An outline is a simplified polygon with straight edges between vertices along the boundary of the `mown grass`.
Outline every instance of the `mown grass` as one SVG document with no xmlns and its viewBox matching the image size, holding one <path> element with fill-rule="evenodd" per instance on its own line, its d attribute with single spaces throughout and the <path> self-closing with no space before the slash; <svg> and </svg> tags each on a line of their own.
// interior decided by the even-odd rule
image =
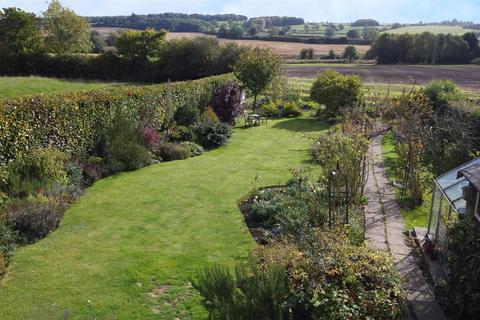
<svg viewBox="0 0 480 320">
<path fill-rule="evenodd" d="M 402 208 L 402 214 L 407 230 L 411 230 L 415 227 L 428 227 L 431 199 L 431 191 L 426 189 L 424 196 L 423 204 L 413 209 Z M 395 151 L 393 134 L 387 133 L 382 140 L 382 155 L 385 163 L 387 175 L 390 181 L 396 180 L 401 183 L 402 181 L 398 165 L 398 155 Z M 401 202 L 400 192 L 397 188 L 397 199 Z"/>
<path fill-rule="evenodd" d="M 239 200 L 251 190 L 255 177 L 257 186 L 285 183 L 291 175 L 290 169 L 308 163 L 310 159 L 309 149 L 314 140 L 327 126 L 313 119 L 300 118 L 272 121 L 267 125 L 247 129 L 237 128 L 230 143 L 226 146 L 196 158 L 155 165 L 133 172 L 120 174 L 101 180 L 88 189 L 80 201 L 70 208 L 57 231 L 33 245 L 22 248 L 16 252 L 6 278 L 0 282 L 0 319 L 44 319 L 36 314 L 46 314 L 53 304 L 56 310 L 69 310 L 75 318 L 87 316 L 98 319 L 205 319 L 206 313 L 200 304 L 200 298 L 189 283 L 196 270 L 213 262 L 231 263 L 244 259 L 255 245 L 237 206 Z"/>
<path fill-rule="evenodd" d="M 65 80 L 52 78 L 36 77 L 0 77 L 0 98 L 3 98 L 19 96 L 28 96 L 38 94 L 48 94 L 82 90 L 88 90 L 121 85 L 116 83 L 85 81 Z"/>
</svg>

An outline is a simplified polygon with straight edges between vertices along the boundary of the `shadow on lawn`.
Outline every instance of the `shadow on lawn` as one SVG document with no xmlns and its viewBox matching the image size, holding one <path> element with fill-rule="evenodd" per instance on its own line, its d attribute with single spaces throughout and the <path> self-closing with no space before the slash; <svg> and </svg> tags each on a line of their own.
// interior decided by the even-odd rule
<svg viewBox="0 0 480 320">
<path fill-rule="evenodd" d="M 316 132 L 322 130 L 326 130 L 329 126 L 325 123 L 315 119 L 295 118 L 297 119 L 290 119 L 277 123 L 272 127 L 278 129 L 282 129 L 297 132 Z"/>
</svg>

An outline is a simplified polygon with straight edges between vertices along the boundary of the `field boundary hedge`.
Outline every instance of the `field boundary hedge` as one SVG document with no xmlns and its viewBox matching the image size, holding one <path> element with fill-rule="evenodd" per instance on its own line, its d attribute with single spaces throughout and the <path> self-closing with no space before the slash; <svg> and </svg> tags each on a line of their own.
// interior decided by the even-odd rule
<svg viewBox="0 0 480 320">
<path fill-rule="evenodd" d="M 234 78 L 230 73 L 222 76 L 215 76 L 198 80 L 159 84 L 146 86 L 127 86 L 79 92 L 73 92 L 51 95 L 39 95 L 27 97 L 0 100 L 0 167 L 18 156 L 22 156 L 35 148 L 51 146 L 57 148 L 71 156 L 84 157 L 94 154 L 95 147 L 107 130 L 116 112 L 132 113 L 132 109 L 139 122 L 147 122 L 160 129 L 165 122 L 166 108 L 172 112 L 181 105 L 188 104 L 195 104 L 201 111 L 209 104 L 212 92 L 218 86 Z"/>
</svg>

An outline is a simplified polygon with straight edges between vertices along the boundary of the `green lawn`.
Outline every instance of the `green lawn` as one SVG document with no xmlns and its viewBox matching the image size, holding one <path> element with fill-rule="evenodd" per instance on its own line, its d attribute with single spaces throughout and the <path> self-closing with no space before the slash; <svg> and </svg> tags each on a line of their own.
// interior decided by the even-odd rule
<svg viewBox="0 0 480 320">
<path fill-rule="evenodd" d="M 431 198 L 431 193 L 429 189 L 425 194 L 423 204 L 413 209 L 402 209 L 402 215 L 404 219 L 407 230 L 411 230 L 415 227 L 428 227 Z M 387 174 L 390 181 L 395 180 L 401 183 L 401 179 L 398 170 L 398 154 L 395 152 L 393 136 L 390 134 L 386 134 L 382 141 L 382 153 L 386 168 Z M 401 197 L 397 194 L 399 199 Z"/>
<path fill-rule="evenodd" d="M 37 77 L 0 77 L 0 98 L 19 96 L 27 96 L 37 94 L 48 94 L 80 90 L 86 90 L 102 88 L 120 84 L 113 83 L 85 81 L 64 80 L 60 79 Z"/>
<path fill-rule="evenodd" d="M 291 175 L 289 169 L 310 163 L 309 149 L 314 140 L 327 126 L 313 119 L 300 118 L 286 120 L 270 121 L 268 125 L 247 129 L 237 128 L 230 143 L 226 146 L 196 158 L 155 165 L 133 172 L 120 174 L 100 181 L 89 188 L 81 200 L 70 208 L 57 231 L 35 244 L 18 250 L 15 254 L 7 276 L 0 284 L 0 319 L 42 319 L 31 315 L 44 312 L 54 303 L 56 310 L 70 309 L 74 318 L 88 314 L 97 319 L 192 319 L 205 318 L 206 314 L 199 302 L 199 298 L 189 284 L 189 279 L 199 267 L 215 262 L 231 263 L 245 258 L 255 244 L 237 207 L 238 201 L 251 190 L 254 179 L 258 175 L 257 186 L 285 183 Z M 55 318 L 49 315 L 45 319 Z"/>
</svg>

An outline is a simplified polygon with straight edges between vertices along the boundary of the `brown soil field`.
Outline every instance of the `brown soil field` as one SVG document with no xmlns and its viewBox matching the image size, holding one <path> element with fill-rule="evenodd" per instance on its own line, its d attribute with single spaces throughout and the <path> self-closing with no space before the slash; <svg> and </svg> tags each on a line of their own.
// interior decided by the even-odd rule
<svg viewBox="0 0 480 320">
<path fill-rule="evenodd" d="M 269 48 L 278 54 L 284 57 L 293 57 L 298 56 L 301 50 L 305 48 L 312 48 L 315 50 L 315 54 L 320 55 L 328 54 L 329 51 L 333 49 L 337 54 L 342 53 L 347 45 L 308 44 L 300 43 L 284 42 L 249 40 L 218 39 L 221 43 L 234 42 L 240 45 L 243 45 L 251 47 Z M 183 38 L 191 38 L 203 36 L 214 37 L 210 35 L 206 35 L 202 33 L 181 33 L 169 32 L 167 35 L 167 40 Z M 127 29 L 108 27 L 96 27 L 95 30 L 99 31 L 104 37 L 108 36 L 111 32 L 118 30 L 127 30 Z M 363 54 L 367 52 L 370 46 L 366 45 L 358 45 L 356 47 L 359 53 Z"/>
<path fill-rule="evenodd" d="M 368 83 L 399 84 L 424 84 L 434 79 L 449 79 L 454 81 L 462 87 L 476 90 L 480 90 L 480 66 L 474 65 L 375 65 L 334 65 L 330 66 L 324 65 L 307 65 L 285 65 L 284 72 L 287 77 L 311 78 L 315 78 L 318 73 L 327 70 L 334 70 L 344 74 L 355 74 L 362 78 L 362 80 Z"/>
</svg>

